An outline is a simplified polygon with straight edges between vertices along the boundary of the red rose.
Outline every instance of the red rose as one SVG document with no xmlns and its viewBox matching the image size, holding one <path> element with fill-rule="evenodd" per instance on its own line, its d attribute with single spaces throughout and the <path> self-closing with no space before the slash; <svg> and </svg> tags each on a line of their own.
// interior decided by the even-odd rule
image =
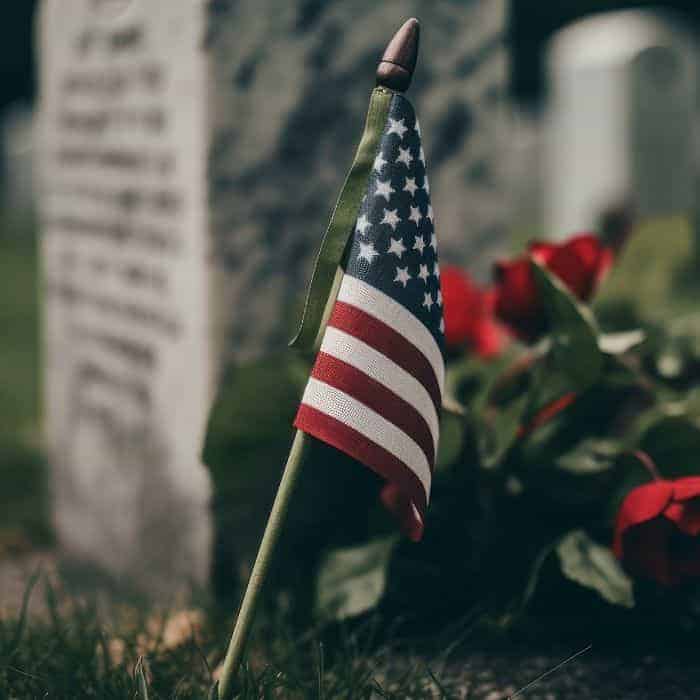
<svg viewBox="0 0 700 700">
<path fill-rule="evenodd" d="M 530 244 L 527 255 L 511 261 L 498 261 L 494 267 L 496 285 L 495 314 L 512 329 L 514 333 L 523 340 L 532 342 L 546 331 L 546 317 L 532 269 L 530 260 L 534 259 L 559 278 L 576 297 L 587 302 L 592 296 L 598 284 L 609 269 L 613 260 L 613 251 L 603 245 L 594 234 L 579 234 L 562 243 L 534 242 Z"/>
<path fill-rule="evenodd" d="M 618 513 L 614 538 L 614 551 L 629 573 L 637 577 L 650 579 L 667 586 L 672 586 L 700 577 L 700 476 L 683 478 L 673 481 L 660 479 L 633 489 L 625 498 Z"/>
<path fill-rule="evenodd" d="M 494 290 L 481 288 L 474 283 L 467 273 L 458 268 L 448 266 L 441 271 L 441 289 L 443 300 L 443 314 L 445 326 L 445 341 L 448 349 L 460 349 L 467 345 L 481 357 L 488 358 L 500 353 L 506 341 L 506 336 L 502 328 L 493 315 L 495 297 Z"/>
</svg>

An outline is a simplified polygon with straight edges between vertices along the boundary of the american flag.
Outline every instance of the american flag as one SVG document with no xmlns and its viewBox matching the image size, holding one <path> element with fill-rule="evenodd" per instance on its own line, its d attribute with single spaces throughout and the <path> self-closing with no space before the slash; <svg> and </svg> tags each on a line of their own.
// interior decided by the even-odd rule
<svg viewBox="0 0 700 700">
<path fill-rule="evenodd" d="M 419 124 L 410 103 L 402 95 L 393 95 L 365 195 L 357 216 L 340 289 L 295 421 L 297 428 L 337 448 L 375 471 L 388 482 L 383 492 L 384 503 L 399 516 L 410 535 L 419 540 L 429 497 L 439 438 L 439 419 L 444 380 L 442 298 L 430 193 Z"/>
</svg>

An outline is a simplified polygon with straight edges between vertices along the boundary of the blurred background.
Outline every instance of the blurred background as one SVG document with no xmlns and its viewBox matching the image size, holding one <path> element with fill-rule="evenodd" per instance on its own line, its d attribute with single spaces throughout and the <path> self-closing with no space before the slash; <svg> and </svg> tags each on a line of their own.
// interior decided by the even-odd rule
<svg viewBox="0 0 700 700">
<path fill-rule="evenodd" d="M 504 3 L 481 0 L 373 3 L 305 0 L 240 3 L 213 0 L 203 5 L 196 48 L 208 54 L 209 112 L 192 123 L 205 132 L 198 143 L 204 166 L 190 177 L 200 182 L 194 198 L 205 197 L 211 238 L 212 275 L 222 282 L 223 316 L 235 309 L 236 321 L 224 324 L 226 341 L 214 343 L 219 364 L 248 368 L 248 383 L 236 376 L 218 436 L 209 440 L 216 506 L 228 532 L 244 530 L 242 549 L 248 553 L 258 533 L 249 518 L 261 518 L 289 438 L 289 420 L 304 371 L 293 366 L 282 371 L 272 356 L 282 351 L 310 271 L 311 261 L 359 137 L 376 64 L 386 42 L 405 17 L 415 14 L 423 21 L 422 49 L 412 96 L 422 120 L 445 262 L 461 263 L 480 280 L 487 280 L 493 258 L 534 236 L 556 238 L 588 227 L 623 232 L 633 219 L 680 215 L 694 222 L 698 167 L 698 4 L 692 0 L 648 3 L 581 0 L 553 3 L 518 0 Z M 66 344 L 47 346 L 41 331 L 45 296 L 39 255 L 47 177 L 55 177 L 53 169 L 40 176 L 41 153 L 57 148 L 36 136 L 41 94 L 51 111 L 68 98 L 54 95 L 47 44 L 66 42 L 59 25 L 37 31 L 39 2 L 25 0 L 4 7 L 0 64 L 0 468 L 0 557 L 55 546 L 56 518 L 51 476 L 55 461 L 68 459 L 47 446 L 43 416 L 47 363 L 56 371 L 71 363 Z M 179 476 L 176 496 L 163 507 L 172 510 L 189 488 L 187 476 Z M 99 491 L 109 502 L 109 476 L 78 488 Z M 207 385 L 222 374 L 218 368 L 193 379 Z M 241 481 L 226 472 L 234 448 Z M 125 501 L 138 501 L 148 490 L 141 484 Z M 153 461 L 144 456 L 127 458 L 146 469 Z M 80 13 L 108 3 L 78 2 Z M 240 261 L 247 257 L 263 259 L 249 270 Z M 79 546 L 80 557 L 90 559 L 90 542 Z M 189 547 L 199 548 L 211 535 L 205 534 Z M 231 516 L 231 500 L 244 504 Z M 250 293 L 252 306 L 237 304 Z M 183 103 L 191 104 L 191 92 L 184 90 Z"/>
</svg>

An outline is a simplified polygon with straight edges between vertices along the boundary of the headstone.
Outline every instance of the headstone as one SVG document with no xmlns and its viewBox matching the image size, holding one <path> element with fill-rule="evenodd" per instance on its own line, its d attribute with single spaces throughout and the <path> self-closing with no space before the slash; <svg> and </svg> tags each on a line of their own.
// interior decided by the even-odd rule
<svg viewBox="0 0 700 700">
<path fill-rule="evenodd" d="M 628 10 L 592 16 L 565 28 L 553 38 L 547 54 L 550 100 L 545 130 L 544 227 L 556 237 L 564 237 L 575 231 L 597 229 L 605 216 L 626 210 L 641 217 L 693 213 L 695 188 L 697 84 L 697 48 L 694 40 L 674 17 L 649 11 Z"/>
<path fill-rule="evenodd" d="M 55 520 L 61 546 L 70 559 L 97 565 L 130 587 L 160 591 L 205 582 L 210 553 L 209 480 L 198 456 L 210 398 L 213 354 L 208 257 L 206 186 L 207 140 L 206 124 L 207 66 L 201 46 L 205 22 L 204 2 L 89 0 L 50 0 L 44 3 L 40 20 L 41 98 L 41 207 L 45 303 L 46 423 L 51 463 Z"/>
<path fill-rule="evenodd" d="M 247 364 L 287 345 L 319 242 L 358 141 L 378 61 L 390 36 L 416 8 L 410 0 L 392 3 L 289 0 L 44 0 L 41 16 L 41 200 L 46 300 L 46 412 L 59 537 L 67 551 L 134 583 L 151 576 L 168 583 L 188 576 L 204 582 L 209 566 L 209 478 L 197 459 L 212 388 L 224 363 Z M 411 94 L 422 120 L 443 258 L 485 274 L 494 253 L 505 242 L 507 219 L 503 196 L 507 99 L 506 0 L 477 0 L 464 4 L 439 0 L 422 19 L 421 57 Z M 256 520 L 233 521 L 226 539 L 258 526 L 266 513 L 248 487 L 235 488 Z M 281 465 L 251 456 L 257 488 L 268 501 Z M 236 448 L 231 449 L 222 470 L 236 478 Z"/>
</svg>

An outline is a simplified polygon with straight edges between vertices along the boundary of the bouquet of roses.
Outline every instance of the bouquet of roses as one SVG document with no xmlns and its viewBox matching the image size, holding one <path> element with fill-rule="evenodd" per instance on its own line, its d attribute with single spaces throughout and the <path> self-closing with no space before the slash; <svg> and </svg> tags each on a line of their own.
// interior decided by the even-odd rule
<svg viewBox="0 0 700 700">
<path fill-rule="evenodd" d="M 455 612 L 487 608 L 499 621 L 511 621 L 533 608 L 587 602 L 598 610 L 635 617 L 651 611 L 655 618 L 694 620 L 700 569 L 700 407 L 700 316 L 692 309 L 692 276 L 685 274 L 692 259 L 688 227 L 676 221 L 663 233 L 653 226 L 636 232 L 622 247 L 585 232 L 562 242 L 533 242 L 521 256 L 494 263 L 492 285 L 481 287 L 461 268 L 443 267 L 441 279 L 448 363 L 442 437 L 430 514 L 423 541 L 416 546 L 379 530 L 363 544 L 334 550 L 324 557 L 318 576 L 317 605 L 322 613 L 342 618 L 379 608 L 414 611 L 414 617 L 433 621 L 458 618 Z"/>
</svg>

